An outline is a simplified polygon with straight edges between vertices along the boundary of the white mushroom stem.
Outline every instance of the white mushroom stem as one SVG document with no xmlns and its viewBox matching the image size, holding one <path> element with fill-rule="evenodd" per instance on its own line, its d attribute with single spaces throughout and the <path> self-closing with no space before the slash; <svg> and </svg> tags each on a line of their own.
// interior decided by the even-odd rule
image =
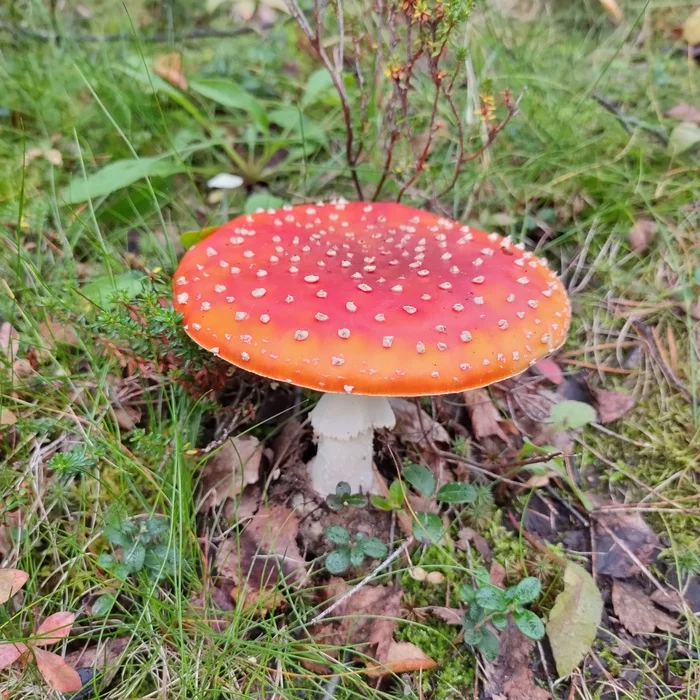
<svg viewBox="0 0 700 700">
<path fill-rule="evenodd" d="M 373 457 L 373 433 L 375 428 L 394 428 L 395 417 L 387 397 L 357 396 L 338 394 L 324 394 L 309 416 L 318 441 L 318 452 L 308 465 L 312 488 L 322 496 L 334 493 L 339 482 L 345 482 L 349 484 L 353 492 L 378 493 L 372 465 Z"/>
</svg>

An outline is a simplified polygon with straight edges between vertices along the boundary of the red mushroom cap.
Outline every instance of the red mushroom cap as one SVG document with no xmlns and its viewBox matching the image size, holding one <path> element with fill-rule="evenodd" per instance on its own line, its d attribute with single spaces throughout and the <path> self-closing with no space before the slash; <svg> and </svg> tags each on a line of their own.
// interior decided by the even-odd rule
<svg viewBox="0 0 700 700">
<path fill-rule="evenodd" d="M 175 308 L 183 314 L 186 331 L 198 344 L 236 365 L 260 375 L 327 392 L 409 396 L 438 394 L 481 387 L 519 373 L 564 343 L 570 319 L 570 303 L 561 282 L 545 261 L 495 233 L 486 233 L 438 216 L 394 203 L 337 203 L 293 206 L 237 217 L 186 252 L 175 276 Z"/>
</svg>

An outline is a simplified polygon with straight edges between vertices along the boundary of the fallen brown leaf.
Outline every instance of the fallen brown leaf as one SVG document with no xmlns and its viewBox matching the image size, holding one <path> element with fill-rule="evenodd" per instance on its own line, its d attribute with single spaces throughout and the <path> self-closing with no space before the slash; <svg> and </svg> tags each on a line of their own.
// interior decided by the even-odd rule
<svg viewBox="0 0 700 700">
<path fill-rule="evenodd" d="M 38 669 L 46 682 L 52 689 L 62 693 L 75 692 L 81 689 L 82 685 L 80 677 L 76 671 L 65 663 L 60 655 L 37 648 L 32 648 L 32 653 L 36 661 Z"/>
<path fill-rule="evenodd" d="M 58 612 L 46 618 L 41 624 L 37 630 L 34 637 L 31 641 L 32 646 L 44 646 L 54 644 L 59 642 L 70 634 L 71 628 L 75 620 L 75 614 L 67 612 Z"/>
<path fill-rule="evenodd" d="M 612 589 L 612 598 L 614 610 L 620 621 L 631 634 L 638 635 L 646 635 L 653 634 L 658 629 L 673 633 L 679 632 L 680 628 L 677 622 L 667 614 L 657 608 L 646 593 L 636 586 L 615 580 Z"/>
<path fill-rule="evenodd" d="M 415 608 L 413 612 L 428 614 L 432 615 L 437 618 L 442 620 L 450 625 L 461 626 L 464 614 L 462 609 L 439 606 L 426 606 L 428 607 Z"/>
<path fill-rule="evenodd" d="M 450 443 L 450 437 L 445 428 L 438 422 L 432 418 L 414 401 L 401 398 L 391 398 L 390 403 L 396 417 L 396 425 L 395 432 L 403 442 L 420 443 L 428 439 L 433 442 Z"/>
<path fill-rule="evenodd" d="M 79 339 L 74 327 L 66 324 L 51 321 L 47 323 L 43 323 L 38 326 L 38 330 L 41 336 L 53 345 L 59 344 L 73 346 L 78 345 Z"/>
<path fill-rule="evenodd" d="M 397 674 L 428 670 L 434 667 L 438 664 L 414 644 L 407 642 L 397 642 L 392 640 L 387 652 L 385 660 L 380 664 L 368 665 L 364 673 L 370 677 L 375 678 L 390 674 Z"/>
<path fill-rule="evenodd" d="M 155 74 L 175 87 L 183 91 L 187 91 L 188 87 L 188 83 L 182 71 L 182 54 L 176 51 L 157 56 L 154 63 L 153 70 Z"/>
<path fill-rule="evenodd" d="M 507 437 L 501 426 L 502 418 L 499 412 L 486 389 L 477 389 L 475 390 L 463 392 L 464 399 L 471 423 L 473 432 L 476 437 L 480 439 L 491 436 L 497 436 L 507 443 L 509 442 Z"/>
<path fill-rule="evenodd" d="M 558 364 L 551 358 L 542 358 L 532 365 L 531 369 L 542 375 L 555 385 L 561 385 L 564 381 L 564 376 L 562 371 Z"/>
<path fill-rule="evenodd" d="M 4 408 L 0 408 L 0 426 L 9 426 L 14 425 L 17 421 L 17 417 L 11 410 Z"/>
<path fill-rule="evenodd" d="M 16 569 L 0 569 L 0 604 L 4 604 L 22 588 L 30 576 L 24 571 Z"/>
<path fill-rule="evenodd" d="M 640 217 L 635 222 L 629 233 L 630 246 L 633 252 L 641 253 L 647 249 L 655 236 L 657 228 L 656 222 L 652 219 L 644 217 Z"/>
<path fill-rule="evenodd" d="M 650 597 L 653 602 L 673 612 L 680 612 L 683 608 L 683 598 L 676 590 L 661 590 L 655 589 Z"/>
<path fill-rule="evenodd" d="M 491 558 L 491 550 L 485 538 L 470 527 L 459 529 L 457 544 L 459 548 L 465 551 L 468 549 L 468 543 L 471 542 L 479 554 L 488 562 Z"/>
<path fill-rule="evenodd" d="M 0 326 L 0 353 L 9 361 L 13 361 L 17 356 L 19 349 L 19 334 L 15 328 L 8 322 L 3 322 Z"/>
<path fill-rule="evenodd" d="M 262 447 L 258 439 L 252 436 L 243 436 L 229 440 L 208 459 L 201 473 L 200 484 L 202 495 L 200 510 L 207 510 L 217 507 L 228 498 L 234 498 L 243 491 L 246 486 L 257 482 L 260 475 L 259 471 L 262 455 Z"/>
<path fill-rule="evenodd" d="M 109 638 L 97 644 L 91 645 L 87 645 L 83 648 L 66 654 L 64 658 L 65 662 L 70 666 L 74 668 L 89 668 L 102 669 L 115 663 L 128 646 L 130 642 L 130 637 L 116 637 L 114 638 Z"/>
<path fill-rule="evenodd" d="M 333 614 L 337 621 L 321 625 L 311 630 L 312 637 L 318 642 L 334 646 L 344 646 L 359 647 L 363 654 L 372 656 L 380 663 L 387 659 L 393 641 L 393 635 L 400 612 L 401 590 L 390 586 L 366 586 L 359 590 L 335 610 Z M 340 597 L 347 591 L 347 584 L 340 579 L 331 579 L 328 585 L 328 591 L 334 599 Z"/>
<path fill-rule="evenodd" d="M 495 560 L 493 560 L 490 569 L 489 574 L 489 578 L 492 585 L 498 587 L 502 587 L 506 577 L 506 571 L 505 567 Z"/>
<path fill-rule="evenodd" d="M 681 102 L 670 109 L 665 113 L 667 117 L 683 122 L 691 122 L 700 125 L 700 109 L 685 102 Z"/>
<path fill-rule="evenodd" d="M 291 510 L 280 505 L 260 509 L 240 536 L 227 539 L 220 546 L 215 559 L 215 566 L 221 576 L 234 584 L 230 594 L 237 600 L 242 598 L 244 607 L 264 611 L 274 609 L 284 603 L 279 584 L 283 581 L 300 581 L 305 570 L 303 558 L 296 544 L 296 537 L 298 530 L 298 520 Z"/>
<path fill-rule="evenodd" d="M 498 657 L 493 663 L 485 662 L 487 679 L 485 693 L 488 698 L 500 696 L 510 700 L 547 700 L 551 697 L 550 693 L 536 685 L 534 675 L 531 669 L 530 656 L 535 646 L 535 642 L 525 637 L 511 621 L 508 626 L 500 635 L 500 645 Z"/>
<path fill-rule="evenodd" d="M 595 562 L 597 575 L 608 575 L 614 578 L 628 578 L 640 572 L 639 568 L 617 543 L 604 526 L 610 529 L 614 534 L 639 560 L 645 566 L 652 562 L 660 545 L 660 540 L 643 519 L 639 513 L 626 513 L 618 512 L 608 513 L 599 510 L 596 514 L 594 527 L 595 537 Z"/>
<path fill-rule="evenodd" d="M 601 390 L 594 390 L 595 405 L 598 415 L 599 421 L 604 424 L 616 421 L 622 417 L 635 406 L 636 400 L 634 396 L 619 391 Z"/>
</svg>

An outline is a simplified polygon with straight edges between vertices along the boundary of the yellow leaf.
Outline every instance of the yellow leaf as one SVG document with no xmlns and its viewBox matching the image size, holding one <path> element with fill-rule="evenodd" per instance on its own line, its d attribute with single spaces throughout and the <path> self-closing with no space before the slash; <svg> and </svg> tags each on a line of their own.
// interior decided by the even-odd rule
<svg viewBox="0 0 700 700">
<path fill-rule="evenodd" d="M 684 25 L 683 34 L 684 39 L 691 45 L 700 44 L 700 8 L 698 8 L 689 16 Z"/>
<path fill-rule="evenodd" d="M 621 22 L 623 18 L 623 13 L 621 9 L 616 0 L 600 0 L 601 4 L 608 14 L 617 22 Z"/>
</svg>

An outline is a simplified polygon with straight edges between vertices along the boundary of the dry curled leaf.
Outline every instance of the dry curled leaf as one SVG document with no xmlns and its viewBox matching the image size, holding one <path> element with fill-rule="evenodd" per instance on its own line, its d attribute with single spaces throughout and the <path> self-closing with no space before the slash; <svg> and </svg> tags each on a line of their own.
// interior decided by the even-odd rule
<svg viewBox="0 0 700 700">
<path fill-rule="evenodd" d="M 370 677 L 375 678 L 390 674 L 397 674 L 428 670 L 435 667 L 437 663 L 414 644 L 407 642 L 397 642 L 392 640 L 387 651 L 385 660 L 379 664 L 369 664 L 364 673 Z"/>
<path fill-rule="evenodd" d="M 638 635 L 646 635 L 653 634 L 657 629 L 673 633 L 679 632 L 680 628 L 677 622 L 667 614 L 657 608 L 647 594 L 636 586 L 616 580 L 613 581 L 612 596 L 614 610 L 620 621 L 631 634 Z"/>
</svg>

